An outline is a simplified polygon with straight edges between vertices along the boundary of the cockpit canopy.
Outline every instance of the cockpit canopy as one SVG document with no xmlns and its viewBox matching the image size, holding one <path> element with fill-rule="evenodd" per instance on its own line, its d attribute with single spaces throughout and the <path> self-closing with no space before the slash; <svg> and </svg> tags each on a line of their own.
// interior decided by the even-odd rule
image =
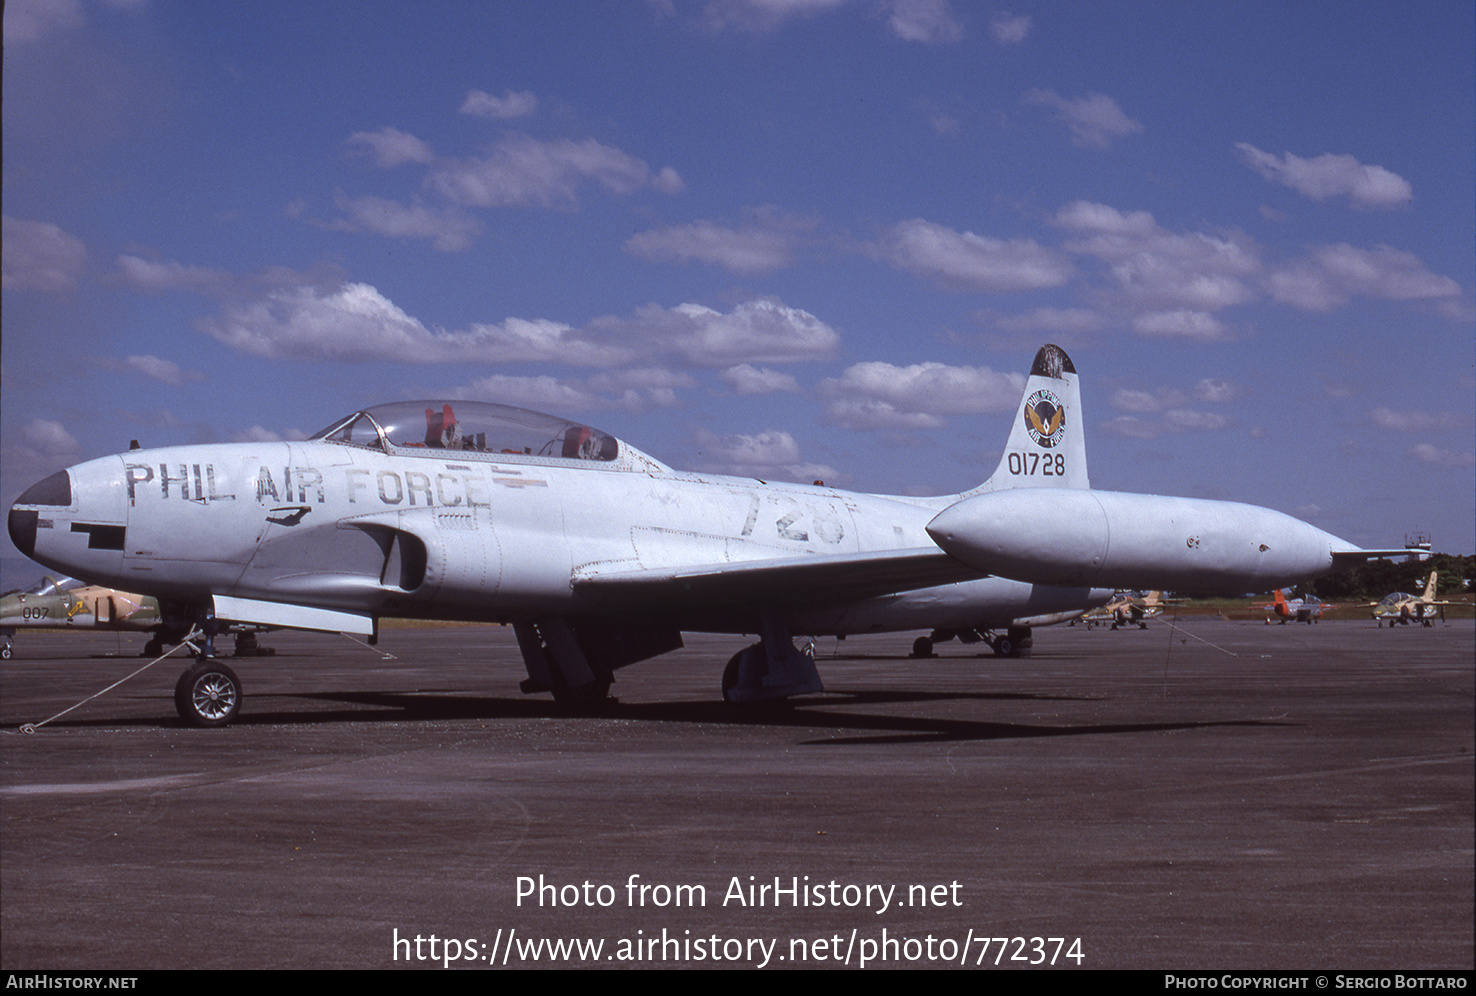
<svg viewBox="0 0 1476 996">
<path fill-rule="evenodd" d="M 613 463 L 624 454 L 629 462 L 660 468 L 660 464 L 622 444 L 615 437 L 589 426 L 525 409 L 493 403 L 461 401 L 418 401 L 393 403 L 367 408 L 332 424 L 311 438 L 411 455 L 416 452 L 453 451 L 459 455 L 484 454 L 500 457 L 537 457 Z"/>
<path fill-rule="evenodd" d="M 85 586 L 83 582 L 69 577 L 56 577 L 48 576 L 20 593 L 35 596 L 51 596 L 78 589 Z"/>
</svg>

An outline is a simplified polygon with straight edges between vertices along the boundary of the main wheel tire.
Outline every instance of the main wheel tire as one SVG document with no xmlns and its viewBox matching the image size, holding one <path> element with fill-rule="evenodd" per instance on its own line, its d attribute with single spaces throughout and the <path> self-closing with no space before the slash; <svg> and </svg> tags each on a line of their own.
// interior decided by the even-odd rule
<svg viewBox="0 0 1476 996">
<path fill-rule="evenodd" d="M 934 644 L 931 638 L 926 636 L 921 636 L 916 638 L 912 646 L 911 658 L 930 658 L 934 656 Z"/>
<path fill-rule="evenodd" d="M 175 704 L 180 716 L 191 725 L 199 727 L 223 727 L 233 721 L 239 711 L 242 697 L 240 680 L 231 668 L 213 659 L 206 659 L 194 665 L 180 677 L 175 690 Z"/>
</svg>

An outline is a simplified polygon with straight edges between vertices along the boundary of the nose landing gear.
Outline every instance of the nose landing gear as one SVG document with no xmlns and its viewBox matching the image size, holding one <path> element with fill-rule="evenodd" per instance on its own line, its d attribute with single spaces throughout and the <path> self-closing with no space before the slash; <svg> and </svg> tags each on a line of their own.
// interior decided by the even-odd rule
<svg viewBox="0 0 1476 996">
<path fill-rule="evenodd" d="M 218 660 L 215 651 L 215 636 L 223 629 L 208 617 L 183 642 L 197 653 L 196 661 L 180 676 L 175 686 L 174 699 L 177 712 L 188 725 L 205 728 L 224 727 L 232 722 L 239 712 L 243 698 L 242 684 L 233 669 Z M 244 636 L 247 654 L 270 654 L 269 649 L 257 647 L 254 632 L 248 631 L 236 635 L 236 649 L 238 656 L 242 653 Z"/>
<path fill-rule="evenodd" d="M 176 685 L 174 698 L 177 711 L 186 722 L 196 727 L 220 727 L 229 724 L 239 712 L 242 695 L 240 680 L 232 669 L 211 657 L 203 657 L 182 674 Z"/>
</svg>

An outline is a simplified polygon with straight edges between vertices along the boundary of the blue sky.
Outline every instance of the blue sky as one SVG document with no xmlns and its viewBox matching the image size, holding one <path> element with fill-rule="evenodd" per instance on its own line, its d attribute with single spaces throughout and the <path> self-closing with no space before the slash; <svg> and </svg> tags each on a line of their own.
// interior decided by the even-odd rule
<svg viewBox="0 0 1476 996">
<path fill-rule="evenodd" d="M 1472 4 L 1015 2 L 1002 6 L 933 0 L 683 0 L 511 3 L 202 3 L 155 0 L 8 0 L 4 9 L 4 262 L 0 501 L 60 466 L 142 444 L 302 437 L 362 405 L 433 396 L 495 400 L 583 418 L 677 467 L 828 483 L 869 492 L 947 493 L 973 486 L 993 471 L 1033 353 L 1048 340 L 1065 346 L 1082 375 L 1094 487 L 1244 500 L 1292 513 L 1361 545 L 1388 545 L 1419 529 L 1450 553 L 1476 549 L 1473 254 L 1476 243 L 1476 32 Z"/>
</svg>

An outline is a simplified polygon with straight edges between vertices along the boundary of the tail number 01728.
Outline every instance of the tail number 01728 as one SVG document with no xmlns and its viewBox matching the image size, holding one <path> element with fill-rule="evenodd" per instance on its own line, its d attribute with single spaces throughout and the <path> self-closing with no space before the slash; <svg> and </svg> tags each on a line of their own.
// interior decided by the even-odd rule
<svg viewBox="0 0 1476 996">
<path fill-rule="evenodd" d="M 1066 473 L 1064 454 L 1043 454 L 1032 452 L 1009 452 L 1008 457 L 1008 468 L 1011 475 L 1024 476 L 1062 476 Z"/>
</svg>

